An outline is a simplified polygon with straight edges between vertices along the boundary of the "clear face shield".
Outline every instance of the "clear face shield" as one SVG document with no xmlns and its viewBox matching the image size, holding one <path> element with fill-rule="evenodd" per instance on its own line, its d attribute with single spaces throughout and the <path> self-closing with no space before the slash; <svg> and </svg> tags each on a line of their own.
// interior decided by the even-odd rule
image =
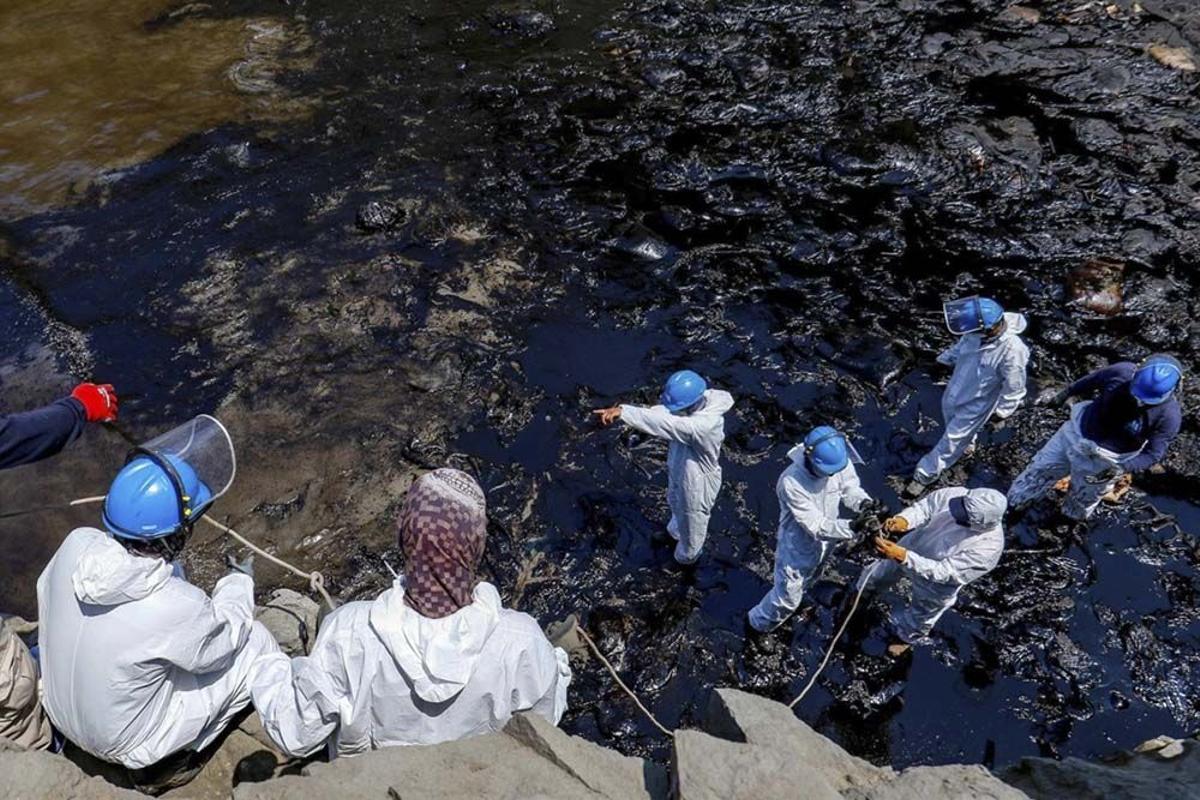
<svg viewBox="0 0 1200 800">
<path fill-rule="evenodd" d="M 943 302 L 943 312 L 946 325 L 951 334 L 963 335 L 980 331 L 985 328 L 981 301 L 977 295 Z"/>
<path fill-rule="evenodd" d="M 208 415 L 199 415 L 187 422 L 136 447 L 128 458 L 148 457 L 167 473 L 178 494 L 180 509 L 180 519 L 190 523 L 202 515 L 213 502 L 228 491 L 236 475 L 235 451 L 228 431 L 217 419 Z"/>
</svg>

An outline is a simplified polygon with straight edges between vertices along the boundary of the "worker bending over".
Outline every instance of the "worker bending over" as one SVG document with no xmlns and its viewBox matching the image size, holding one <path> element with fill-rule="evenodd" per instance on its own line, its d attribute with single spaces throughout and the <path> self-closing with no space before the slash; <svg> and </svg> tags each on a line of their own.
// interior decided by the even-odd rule
<svg viewBox="0 0 1200 800">
<path fill-rule="evenodd" d="M 1005 496 L 996 490 L 955 487 L 936 491 L 883 523 L 885 532 L 905 534 L 897 543 L 882 537 L 876 539 L 877 548 L 886 560 L 877 560 L 865 568 L 858 582 L 859 588 L 875 589 L 892 586 L 903 576 L 911 581 L 911 601 L 901 612 L 892 617 L 892 626 L 899 640 L 889 645 L 888 654 L 899 656 L 924 639 L 943 614 L 954 605 L 962 588 L 990 572 L 998 564 L 1004 548 L 1003 517 L 1007 507 Z"/>
<path fill-rule="evenodd" d="M 1181 410 L 1174 393 L 1183 375 L 1180 362 L 1168 354 L 1154 354 L 1140 364 L 1121 362 L 1098 370 L 1059 390 L 1048 392 L 1038 399 L 1039 404 L 1060 406 L 1072 397 L 1091 397 L 1071 407 L 1070 416 L 1012 484 L 1007 495 L 1010 505 L 1017 509 L 1038 499 L 1063 478 L 1069 479 L 1062 507 L 1063 513 L 1079 522 L 1088 519 L 1103 497 L 1123 482 L 1126 488 L 1133 475 L 1159 463 L 1181 428 Z"/>
</svg>

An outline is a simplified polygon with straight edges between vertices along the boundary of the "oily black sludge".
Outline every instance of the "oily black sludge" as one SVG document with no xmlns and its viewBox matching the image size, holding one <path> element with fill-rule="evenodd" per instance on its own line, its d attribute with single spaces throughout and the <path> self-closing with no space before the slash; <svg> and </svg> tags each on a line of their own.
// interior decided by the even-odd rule
<svg viewBox="0 0 1200 800">
<path fill-rule="evenodd" d="M 777 509 L 772 489 L 788 448 L 819 422 L 846 429 L 865 459 L 866 489 L 899 508 L 894 491 L 938 435 L 942 298 L 984 291 L 1029 317 L 1034 387 L 1061 383 L 1109 360 L 1169 349 L 1195 374 L 1198 151 L 1195 74 L 1149 53 L 1150 46 L 1198 47 L 1200 32 L 1186 2 L 1043 3 L 1036 8 L 982 0 L 911 3 L 543 3 L 305 2 L 286 9 L 256 0 L 227 0 L 162 21 L 283 12 L 310 32 L 315 63 L 286 77 L 290 92 L 315 101 L 308 118 L 283 124 L 228 123 L 184 138 L 159 157 L 113 174 L 68 205 L 4 222 L 2 260 L 13 280 L 0 312 L 15 332 L 9 358 L 37 344 L 52 349 L 64 370 L 86 361 L 98 375 L 122 371 L 125 415 L 147 429 L 218 406 L 250 454 L 230 499 L 239 528 L 324 571 L 343 599 L 376 594 L 400 563 L 392 521 L 415 468 L 447 464 L 475 472 L 488 492 L 492 530 L 484 566 L 524 609 L 546 622 L 578 609 L 598 644 L 668 727 L 695 722 L 713 685 L 735 685 L 787 701 L 805 681 L 842 617 L 865 550 L 831 563 L 773 653 L 747 648 L 741 619 L 768 586 Z M 1001 567 L 974 585 L 910 664 L 883 659 L 882 606 L 862 611 L 799 714 L 858 754 L 898 765 L 971 759 L 1002 765 L 1028 753 L 1090 755 L 1193 729 L 1200 717 L 1196 527 L 1196 403 L 1184 393 L 1186 424 L 1161 473 L 1081 536 L 1042 505 L 1017 519 Z M 737 398 L 725 448 L 725 485 L 699 565 L 680 571 L 660 535 L 664 503 L 661 446 L 631 434 L 598 435 L 586 412 L 616 400 L 650 401 L 666 374 L 689 365 Z M 566 729 L 634 753 L 665 756 L 663 740 L 596 667 L 577 670 Z M 1062 420 L 1060 412 L 1026 408 L 945 479 L 1003 488 Z M 7 581 L 5 603 L 18 606 L 30 595 L 34 566 Z M 220 541 L 191 555 L 194 574 L 216 576 Z"/>
</svg>

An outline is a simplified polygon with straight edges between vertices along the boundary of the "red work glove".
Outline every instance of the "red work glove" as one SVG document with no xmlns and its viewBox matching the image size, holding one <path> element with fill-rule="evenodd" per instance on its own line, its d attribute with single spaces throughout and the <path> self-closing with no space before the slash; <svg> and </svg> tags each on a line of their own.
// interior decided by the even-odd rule
<svg viewBox="0 0 1200 800">
<path fill-rule="evenodd" d="M 78 385 L 72 392 L 71 396 L 77 400 L 83 405 L 87 422 L 110 422 L 116 420 L 118 411 L 118 398 L 112 385 L 108 384 L 97 385 L 89 382 Z"/>
</svg>

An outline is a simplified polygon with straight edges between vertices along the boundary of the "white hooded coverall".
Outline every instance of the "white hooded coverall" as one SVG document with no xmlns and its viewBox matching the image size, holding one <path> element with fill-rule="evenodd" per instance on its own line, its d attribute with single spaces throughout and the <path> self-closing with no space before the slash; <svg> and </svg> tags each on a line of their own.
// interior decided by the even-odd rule
<svg viewBox="0 0 1200 800">
<path fill-rule="evenodd" d="M 669 441 L 668 456 L 668 503 L 671 513 L 668 532 L 678 543 L 675 550 L 675 560 L 683 564 L 693 563 L 698 559 L 706 538 L 708 523 L 722 483 L 720 456 L 724 435 L 724 415 L 734 406 L 734 400 L 727 391 L 709 389 L 704 394 L 701 408 L 686 416 L 672 414 L 665 406 L 642 407 L 630 405 L 621 405 L 621 419 L 640 431 Z"/>
<path fill-rule="evenodd" d="M 266 628 L 253 621 L 253 580 L 237 572 L 218 581 L 211 599 L 203 591 L 172 574 L 172 566 L 161 559 L 135 556 L 104 532 L 94 528 L 78 528 L 68 536 L 38 579 L 37 590 L 40 621 L 40 655 L 45 692 L 43 704 L 54 725 L 71 741 L 96 757 L 132 768 L 143 768 L 184 749 L 200 750 L 210 744 L 250 700 L 247 676 L 255 657 L 279 649 Z"/>
<path fill-rule="evenodd" d="M 954 366 L 953 374 L 942 396 L 941 407 L 945 428 L 942 436 L 934 448 L 921 459 L 916 468 L 916 477 L 927 484 L 959 460 L 974 440 L 978 432 L 993 414 L 1002 419 L 1010 417 L 1017 409 L 1026 394 L 1026 370 L 1030 352 L 1019 336 L 1028 326 L 1023 314 L 1005 313 L 1006 329 L 1001 335 L 990 339 L 977 332 L 961 336 L 955 344 L 937 357 L 940 363 Z"/>
<path fill-rule="evenodd" d="M 262 658 L 255 667 L 252 683 L 253 700 L 269 736 L 285 752 L 296 757 L 311 754 L 328 743 L 331 754 L 351 755 L 382 747 L 446 742 L 501 730 L 516 711 L 533 711 L 556 725 L 565 711 L 571 674 L 566 652 L 551 645 L 532 616 L 502 608 L 498 591 L 488 582 L 475 586 L 472 604 L 440 619 L 427 619 L 404 603 L 403 579 L 375 600 L 347 603 L 324 620 L 311 655 L 290 659 L 279 652 Z"/>
<path fill-rule="evenodd" d="M 839 518 L 840 506 L 856 511 L 870 498 L 862 488 L 853 462 L 831 477 L 815 476 L 804 463 L 804 449 L 801 444 L 788 453 L 794 462 L 780 476 L 776 488 L 780 508 L 775 559 L 773 587 L 748 614 L 750 625 L 762 633 L 774 629 L 796 610 L 808 585 L 815 577 L 823 561 L 835 545 L 855 539 L 849 520 Z"/>
<path fill-rule="evenodd" d="M 902 577 L 908 577 L 912 585 L 911 603 L 892 619 L 897 633 L 905 642 L 916 643 L 926 637 L 943 613 L 954 605 L 962 587 L 990 572 L 999 563 L 1004 547 L 1003 515 L 1007 506 L 1003 493 L 993 490 L 968 490 L 962 486 L 935 491 L 898 515 L 909 523 L 909 532 L 897 542 L 909 551 L 903 564 L 890 559 L 878 560 L 865 568 L 859 580 L 860 588 L 864 581 L 873 589 L 889 587 Z M 964 527 L 953 518 L 949 506 L 951 499 L 969 494 L 968 505 L 972 521 L 971 527 Z"/>
</svg>

